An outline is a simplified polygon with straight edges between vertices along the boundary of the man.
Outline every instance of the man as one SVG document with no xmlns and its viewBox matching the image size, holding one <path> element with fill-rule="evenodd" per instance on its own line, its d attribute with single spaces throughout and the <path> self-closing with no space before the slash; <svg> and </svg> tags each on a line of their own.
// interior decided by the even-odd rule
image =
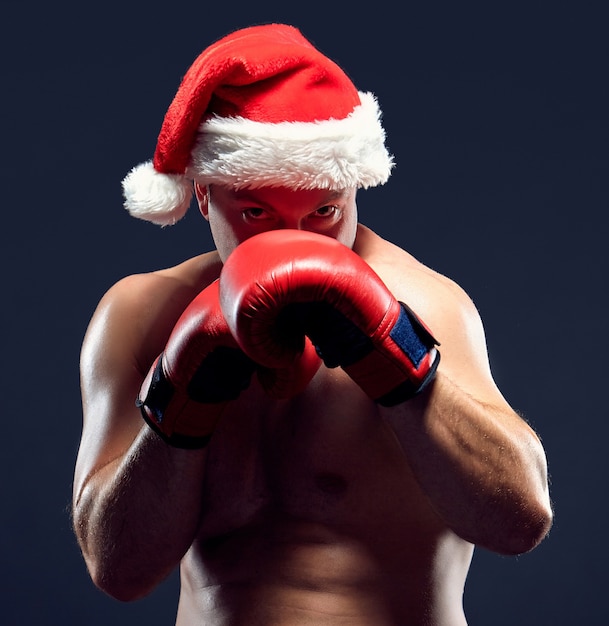
<svg viewBox="0 0 609 626">
<path fill-rule="evenodd" d="M 154 161 L 134 168 L 123 183 L 127 207 L 134 216 L 161 224 L 175 223 L 189 207 L 193 188 L 202 216 L 208 221 L 217 248 L 170 269 L 125 278 L 110 289 L 95 312 L 83 344 L 81 364 L 84 426 L 75 475 L 73 513 L 76 533 L 93 581 L 108 594 L 125 601 L 145 596 L 179 564 L 182 583 L 176 624 L 297 625 L 465 625 L 462 597 L 474 544 L 506 555 L 531 551 L 545 536 L 552 521 L 544 452 L 536 435 L 506 402 L 491 377 L 482 325 L 473 303 L 459 287 L 357 222 L 356 189 L 386 183 L 392 166 L 374 96 L 358 92 L 344 73 L 289 25 L 264 25 L 238 31 L 213 44 L 197 58 L 185 76 L 160 130 Z"/>
</svg>

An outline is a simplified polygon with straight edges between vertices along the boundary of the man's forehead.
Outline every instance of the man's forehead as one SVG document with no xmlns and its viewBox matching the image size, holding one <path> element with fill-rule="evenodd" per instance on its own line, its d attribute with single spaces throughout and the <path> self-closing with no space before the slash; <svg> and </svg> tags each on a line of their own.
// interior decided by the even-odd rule
<svg viewBox="0 0 609 626">
<path fill-rule="evenodd" d="M 307 197 L 329 202 L 336 201 L 346 197 L 350 194 L 351 190 L 347 189 L 294 189 L 286 187 L 267 187 L 263 186 L 254 188 L 242 188 L 222 187 L 223 191 L 233 197 L 240 200 L 254 200 L 262 198 L 281 197 Z"/>
</svg>

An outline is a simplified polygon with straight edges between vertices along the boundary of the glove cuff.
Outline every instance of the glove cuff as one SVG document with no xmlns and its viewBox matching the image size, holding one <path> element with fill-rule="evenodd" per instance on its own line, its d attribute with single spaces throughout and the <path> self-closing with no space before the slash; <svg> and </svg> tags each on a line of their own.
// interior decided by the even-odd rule
<svg viewBox="0 0 609 626">
<path fill-rule="evenodd" d="M 433 379 L 440 360 L 440 354 L 436 348 L 439 344 L 428 329 L 408 306 L 401 302 L 396 302 L 396 318 L 391 330 L 378 341 L 373 341 L 373 347 L 369 353 L 357 362 L 350 365 L 342 365 L 344 369 L 354 381 L 358 383 L 370 397 L 383 406 L 394 406 L 413 398 Z"/>
<path fill-rule="evenodd" d="M 152 430 L 171 446 L 187 449 L 204 448 L 209 442 L 215 425 L 226 403 L 205 406 L 205 420 L 202 419 L 202 405 L 174 388 L 164 372 L 163 363 L 163 355 L 161 354 L 145 379 L 135 405 L 140 409 L 143 418 Z"/>
</svg>

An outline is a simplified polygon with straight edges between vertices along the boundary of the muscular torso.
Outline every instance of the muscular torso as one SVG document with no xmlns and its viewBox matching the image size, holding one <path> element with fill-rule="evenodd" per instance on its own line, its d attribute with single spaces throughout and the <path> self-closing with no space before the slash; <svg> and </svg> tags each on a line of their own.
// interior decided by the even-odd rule
<svg viewBox="0 0 609 626">
<path fill-rule="evenodd" d="M 457 626 L 465 624 L 462 606 L 462 593 L 473 549 L 445 526 L 417 484 L 398 439 L 373 402 L 340 370 L 322 368 L 304 393 L 290 400 L 272 401 L 255 382 L 226 410 L 208 447 L 204 482 L 199 489 L 203 510 L 197 536 L 181 563 L 181 593 L 177 621 L 178 626 L 204 624 L 240 626 L 293 626 L 300 624 L 397 626 L 416 625 Z M 182 308 L 220 272 L 219 260 L 212 253 L 155 274 L 153 291 L 166 294 L 147 312 L 151 326 L 140 331 L 156 340 L 135 356 L 143 376 L 162 347 Z M 398 298 L 406 300 L 415 310 L 427 299 L 421 295 L 436 278 L 426 268 L 369 231 L 360 229 L 355 249 L 377 271 Z M 397 294 L 405 277 L 410 286 L 409 294 Z M 408 419 L 418 418 L 414 409 Z"/>
<path fill-rule="evenodd" d="M 178 624 L 292 625 L 301 624 L 403 625 L 408 624 L 463 624 L 461 596 L 472 548 L 447 530 L 432 510 L 414 480 L 398 441 L 368 399 L 339 371 L 321 370 L 307 391 L 292 401 L 271 404 L 255 385 L 247 392 L 219 426 L 208 452 L 206 480 L 201 493 L 205 507 L 199 535 L 182 564 L 182 594 Z"/>
</svg>

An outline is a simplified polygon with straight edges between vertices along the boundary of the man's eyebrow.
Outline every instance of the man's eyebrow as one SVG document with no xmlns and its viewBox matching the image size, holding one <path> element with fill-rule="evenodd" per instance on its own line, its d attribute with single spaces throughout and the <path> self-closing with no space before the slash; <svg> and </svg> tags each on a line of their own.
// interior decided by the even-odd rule
<svg viewBox="0 0 609 626">
<path fill-rule="evenodd" d="M 233 192 L 234 198 L 241 200 L 258 200 L 255 194 L 252 190 L 245 189 L 243 190 L 237 190 Z"/>
<path fill-rule="evenodd" d="M 328 195 L 327 193 L 326 198 L 329 200 L 334 200 L 339 199 L 345 196 L 347 191 L 343 190 L 328 190 Z"/>
<path fill-rule="evenodd" d="M 256 190 L 246 189 L 241 189 L 233 192 L 236 199 L 248 201 L 260 201 L 260 198 L 256 194 Z M 322 200 L 333 201 L 344 197 L 348 194 L 346 190 L 340 190 L 328 189 L 324 195 Z"/>
</svg>

